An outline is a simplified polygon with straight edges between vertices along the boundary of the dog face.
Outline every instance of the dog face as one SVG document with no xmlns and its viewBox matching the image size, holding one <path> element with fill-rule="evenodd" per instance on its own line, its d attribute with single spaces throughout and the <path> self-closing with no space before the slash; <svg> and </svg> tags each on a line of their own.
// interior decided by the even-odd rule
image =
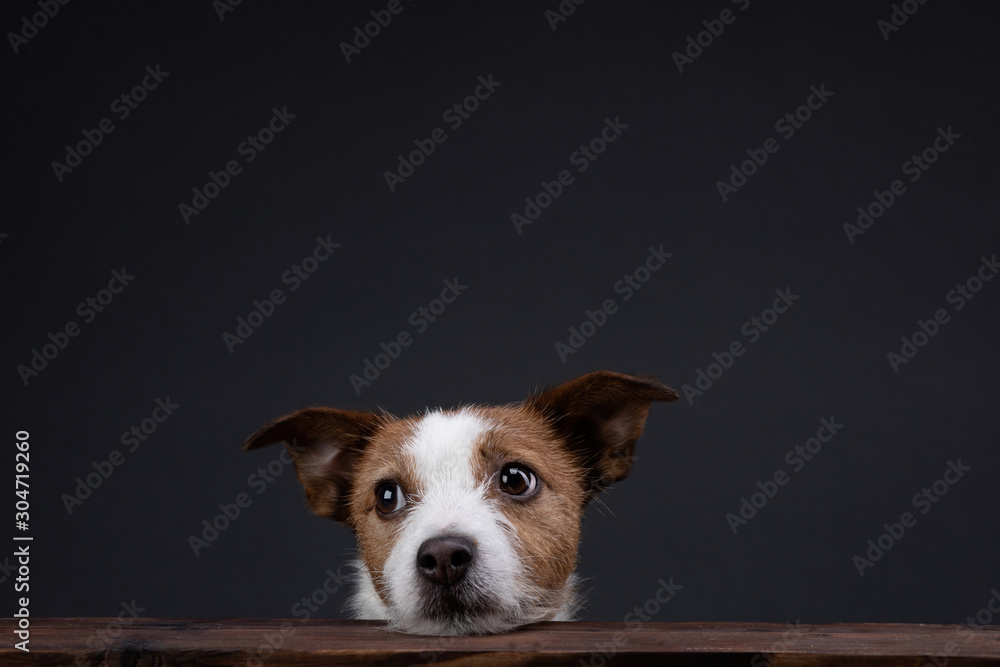
<svg viewBox="0 0 1000 667">
<path fill-rule="evenodd" d="M 357 535 L 360 559 L 359 590 L 351 602 L 358 617 L 385 619 L 396 629 L 417 634 L 481 634 L 503 632 L 523 624 L 543 620 L 569 620 L 576 605 L 574 575 L 582 513 L 587 502 L 605 486 L 626 476 L 651 402 L 677 400 L 677 393 L 652 378 L 599 371 L 555 387 L 512 406 L 460 408 L 398 419 L 388 415 L 320 408 L 304 409 L 268 424 L 246 442 L 245 450 L 283 441 L 291 454 L 313 512 L 347 524 Z"/>
</svg>

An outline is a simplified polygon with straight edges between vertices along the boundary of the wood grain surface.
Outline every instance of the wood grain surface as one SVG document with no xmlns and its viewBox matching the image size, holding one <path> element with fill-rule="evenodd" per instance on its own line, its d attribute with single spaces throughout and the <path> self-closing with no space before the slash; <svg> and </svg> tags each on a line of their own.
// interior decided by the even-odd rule
<svg viewBox="0 0 1000 667">
<path fill-rule="evenodd" d="M 356 665 L 614 665 L 881 665 L 917 667 L 951 665 L 1000 665 L 1000 625 L 971 630 L 963 626 L 899 624 L 843 624 L 801 625 L 758 623 L 541 623 L 510 634 L 481 637 L 422 637 L 389 632 L 382 623 L 360 621 L 277 619 L 194 619 L 38 618 L 31 621 L 29 654 L 14 648 L 16 626 L 10 618 L 0 621 L 6 641 L 0 652 L 2 665 L 244 665 L 251 667 L 288 664 L 299 665 L 351 664 Z"/>
</svg>

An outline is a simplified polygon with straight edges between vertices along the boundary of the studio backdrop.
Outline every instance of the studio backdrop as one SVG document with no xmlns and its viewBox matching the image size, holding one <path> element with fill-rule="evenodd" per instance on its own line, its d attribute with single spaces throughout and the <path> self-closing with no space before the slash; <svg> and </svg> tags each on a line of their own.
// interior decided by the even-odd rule
<svg viewBox="0 0 1000 667">
<path fill-rule="evenodd" d="M 313 516 L 280 446 L 243 454 L 243 440 L 273 417 L 313 404 L 407 413 L 472 403 L 504 404 L 598 368 L 655 376 L 681 393 L 678 402 L 653 404 L 631 474 L 587 508 L 579 559 L 590 620 L 620 621 L 638 608 L 647 620 L 987 623 L 1000 602 L 997 522 L 998 275 L 996 4 L 919 1 L 807 3 L 724 0 L 660 3 L 553 0 L 532 3 L 410 2 L 335 3 L 210 1 L 141 3 L 16 0 L 3 6 L 4 213 L 0 226 L 3 314 L 4 517 L 11 538 L 0 557 L 6 614 L 26 595 L 32 616 L 341 617 L 355 539 L 343 525 Z M 17 548 L 30 552 L 29 593 L 18 593 Z"/>
</svg>

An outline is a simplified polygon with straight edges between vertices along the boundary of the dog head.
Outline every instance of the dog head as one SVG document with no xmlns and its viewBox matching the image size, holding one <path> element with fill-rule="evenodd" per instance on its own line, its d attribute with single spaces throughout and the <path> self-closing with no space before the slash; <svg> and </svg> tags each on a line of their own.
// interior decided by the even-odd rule
<svg viewBox="0 0 1000 667">
<path fill-rule="evenodd" d="M 539 620 L 569 620 L 576 605 L 574 577 L 582 513 L 589 500 L 607 485 L 627 477 L 651 401 L 676 401 L 677 393 L 653 378 L 598 371 L 539 393 L 518 404 L 498 407 L 475 406 L 399 418 L 388 415 L 314 407 L 283 416 L 262 428 L 243 445 L 246 451 L 281 441 L 287 446 L 313 512 L 352 527 L 358 538 L 361 582 L 353 604 L 358 617 L 386 619 L 395 629 L 418 634 L 481 634 L 501 632 Z"/>
</svg>

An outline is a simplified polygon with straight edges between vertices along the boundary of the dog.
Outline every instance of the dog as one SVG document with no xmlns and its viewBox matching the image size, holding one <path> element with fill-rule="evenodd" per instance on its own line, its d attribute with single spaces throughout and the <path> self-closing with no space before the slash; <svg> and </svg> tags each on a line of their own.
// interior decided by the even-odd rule
<svg viewBox="0 0 1000 667">
<path fill-rule="evenodd" d="M 583 509 L 603 488 L 626 477 L 652 401 L 677 401 L 678 393 L 653 377 L 598 370 L 530 396 L 521 403 L 503 406 L 467 406 L 398 418 L 387 414 L 318 407 L 299 410 L 266 424 L 244 443 L 245 452 L 282 441 L 288 450 L 313 513 L 350 526 L 356 535 L 359 549 L 357 590 L 348 604 L 356 618 L 386 620 L 390 629 L 421 635 L 470 635 L 503 633 L 532 622 L 572 620 L 580 605 L 575 570 Z"/>
</svg>

